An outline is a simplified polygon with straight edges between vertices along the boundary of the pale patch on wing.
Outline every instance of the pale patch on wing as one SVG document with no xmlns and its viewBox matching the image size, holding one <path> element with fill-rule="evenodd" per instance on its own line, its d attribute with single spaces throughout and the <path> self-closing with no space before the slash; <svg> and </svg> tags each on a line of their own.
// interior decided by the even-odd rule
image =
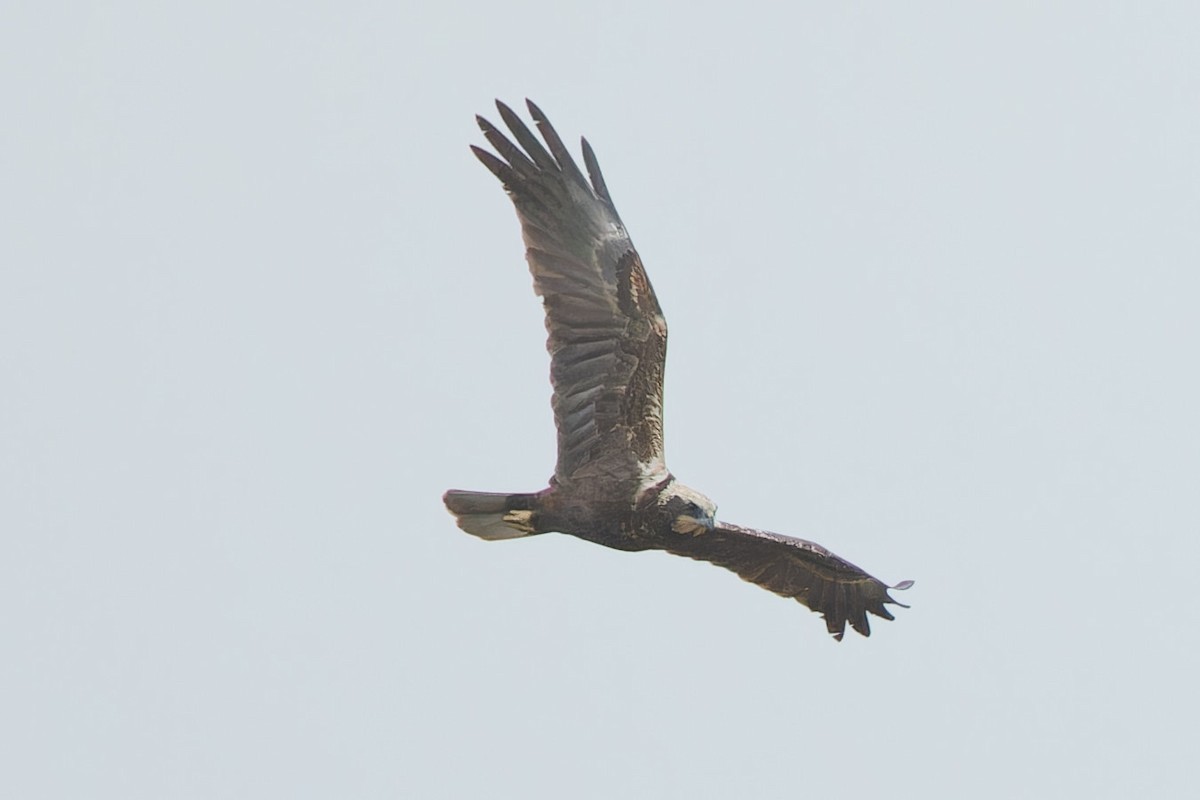
<svg viewBox="0 0 1200 800">
<path fill-rule="evenodd" d="M 638 466 L 640 482 L 643 487 L 652 487 L 666 479 L 669 475 L 664 459 L 660 453 L 648 461 L 639 461 Z"/>
</svg>

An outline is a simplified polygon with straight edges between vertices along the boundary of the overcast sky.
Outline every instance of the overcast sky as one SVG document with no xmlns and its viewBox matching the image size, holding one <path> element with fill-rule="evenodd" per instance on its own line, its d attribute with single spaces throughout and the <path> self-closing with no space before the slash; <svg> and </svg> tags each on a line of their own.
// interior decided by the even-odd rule
<svg viewBox="0 0 1200 800">
<path fill-rule="evenodd" d="M 1193 587 L 1200 554 L 1200 154 L 1200 12 L 1186 3 L 759 3 L 372 2 L 17 3 L 0 12 L 0 796 L 18 798 L 680 798 L 882 796 L 894 798 L 1163 797 L 1195 787 L 1200 623 Z M 716 501 L 721 519 L 815 539 L 887 581 L 916 580 L 895 620 L 835 644 L 816 615 L 712 567 L 656 553 L 623 554 L 558 535 L 487 544 L 459 532 L 439 501 L 445 488 L 538 491 L 555 463 L 543 327 L 510 201 L 466 148 L 483 142 L 472 115 L 534 97 L 570 144 L 587 134 L 672 326 L 666 402 L 668 465 Z"/>
</svg>

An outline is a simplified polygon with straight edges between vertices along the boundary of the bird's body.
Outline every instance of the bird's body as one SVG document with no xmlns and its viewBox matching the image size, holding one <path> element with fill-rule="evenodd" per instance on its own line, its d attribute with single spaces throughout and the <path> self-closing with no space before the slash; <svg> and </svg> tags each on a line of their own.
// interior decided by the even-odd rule
<svg viewBox="0 0 1200 800">
<path fill-rule="evenodd" d="M 483 132 L 501 158 L 479 148 L 472 148 L 482 163 L 500 179 L 517 208 L 536 292 L 543 298 L 551 359 L 552 404 L 558 435 L 558 461 L 548 489 L 532 494 L 501 494 L 450 490 L 443 500 L 463 530 L 486 540 L 502 540 L 556 531 L 622 551 L 661 550 L 724 566 L 747 580 L 797 600 L 824 615 L 829 632 L 840 640 L 847 624 L 869 636 L 867 612 L 892 619 L 884 604 L 893 602 L 886 585 L 814 543 L 715 521 L 716 506 L 707 497 L 678 482 L 666 467 L 663 445 L 662 397 L 668 327 L 643 266 L 616 211 L 590 145 L 582 140 L 586 178 L 538 107 L 528 104 L 546 147 L 505 104 L 496 103 L 519 148 L 487 121 L 477 118 Z"/>
</svg>

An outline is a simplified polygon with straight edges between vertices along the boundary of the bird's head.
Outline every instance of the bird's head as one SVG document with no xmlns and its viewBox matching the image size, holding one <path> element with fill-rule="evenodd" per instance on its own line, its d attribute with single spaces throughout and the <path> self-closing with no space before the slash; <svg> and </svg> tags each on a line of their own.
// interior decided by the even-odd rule
<svg viewBox="0 0 1200 800">
<path fill-rule="evenodd" d="M 708 498 L 693 489 L 673 481 L 660 496 L 660 505 L 666 512 L 671 520 L 671 528 L 675 533 L 691 535 L 700 535 L 709 531 L 715 526 L 716 505 Z"/>
</svg>

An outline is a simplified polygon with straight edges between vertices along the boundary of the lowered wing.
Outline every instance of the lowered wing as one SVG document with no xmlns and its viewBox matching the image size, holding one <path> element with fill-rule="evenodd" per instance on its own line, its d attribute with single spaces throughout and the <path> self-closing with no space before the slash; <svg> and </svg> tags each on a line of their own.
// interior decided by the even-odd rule
<svg viewBox="0 0 1200 800">
<path fill-rule="evenodd" d="M 910 587 L 913 581 L 905 581 L 890 587 L 859 568 L 813 542 L 721 522 L 715 528 L 695 536 L 681 535 L 670 541 L 666 549 L 671 553 L 709 562 L 731 570 L 744 579 L 785 597 L 791 597 L 824 617 L 828 632 L 837 640 L 842 640 L 847 623 L 863 636 L 871 635 L 867 612 L 889 620 L 894 618 L 885 606 L 889 604 L 902 605 L 889 596 L 888 589 L 904 590 Z"/>
<path fill-rule="evenodd" d="M 497 101 L 498 112 L 518 144 L 514 143 L 485 118 L 477 117 L 478 124 L 498 156 L 473 145 L 474 154 L 503 184 L 517 210 L 536 293 L 543 298 L 551 359 L 552 405 L 559 439 L 555 481 L 562 486 L 586 478 L 590 487 L 617 496 L 635 492 L 639 486 L 664 479 L 662 416 L 662 385 L 668 329 L 638 255 L 616 211 L 590 146 L 583 140 L 582 147 L 588 178 L 581 172 L 547 118 L 532 102 L 527 102 L 545 146 L 510 108 Z"/>
</svg>

